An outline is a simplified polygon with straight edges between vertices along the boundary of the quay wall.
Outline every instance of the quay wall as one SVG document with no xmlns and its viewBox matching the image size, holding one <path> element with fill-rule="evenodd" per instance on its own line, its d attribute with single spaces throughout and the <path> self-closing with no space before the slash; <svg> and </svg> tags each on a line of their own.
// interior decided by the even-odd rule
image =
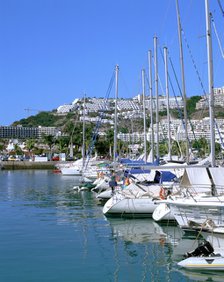
<svg viewBox="0 0 224 282">
<path fill-rule="evenodd" d="M 57 164 L 62 163 L 67 163 L 65 162 L 60 162 L 52 161 L 42 162 L 24 161 L 0 161 L 0 169 L 4 170 L 11 170 L 30 169 L 55 169 Z"/>
</svg>

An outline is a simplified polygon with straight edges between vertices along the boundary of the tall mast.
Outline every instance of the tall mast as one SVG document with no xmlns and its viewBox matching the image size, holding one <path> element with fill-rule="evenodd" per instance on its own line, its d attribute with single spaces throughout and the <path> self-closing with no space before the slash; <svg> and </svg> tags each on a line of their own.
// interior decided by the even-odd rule
<svg viewBox="0 0 224 282">
<path fill-rule="evenodd" d="M 156 104 L 156 140 L 157 144 L 156 149 L 156 155 L 158 161 L 160 157 L 159 150 L 159 107 L 158 96 L 159 98 L 158 89 L 158 67 L 157 50 L 157 37 L 154 37 L 154 56 L 155 74 L 155 86 Z"/>
<path fill-rule="evenodd" d="M 214 118 L 214 90 L 213 71 L 213 67 L 212 48 L 211 27 L 211 19 L 209 11 L 209 1 L 205 0 L 206 23 L 206 29 L 207 49 L 208 69 L 208 74 L 209 94 L 209 106 L 210 122 L 210 126 L 211 154 L 211 166 L 214 167 L 215 165 L 215 139 Z"/>
<path fill-rule="evenodd" d="M 115 163 L 117 159 L 117 107 L 118 91 L 118 77 L 119 67 L 120 66 L 116 65 L 115 70 L 115 111 L 114 116 L 115 114 L 114 121 L 114 140 L 113 157 L 113 162 Z"/>
<path fill-rule="evenodd" d="M 82 143 L 83 141 L 82 148 L 82 153 L 83 163 L 83 167 L 84 169 L 85 159 L 85 111 L 86 105 L 85 107 L 86 94 L 84 94 L 83 110 L 83 132 L 82 136 L 83 138 Z"/>
<path fill-rule="evenodd" d="M 151 130 L 151 162 L 154 162 L 154 135 L 153 118 L 153 101 L 152 84 L 152 52 L 150 49 L 148 52 L 148 56 L 149 74 L 149 87 L 150 105 L 150 114 L 151 120 L 150 124 Z"/>
<path fill-rule="evenodd" d="M 188 138 L 187 121 L 187 117 L 186 98 L 186 94 L 185 81 L 183 57 L 182 38 L 181 30 L 182 32 L 180 17 L 179 9 L 178 0 L 176 0 L 177 22 L 178 20 L 178 34 L 179 40 L 180 58 L 181 70 L 182 86 L 182 91 L 184 103 L 184 121 L 186 144 L 186 160 L 188 164 L 189 162 L 189 147 Z"/>
<path fill-rule="evenodd" d="M 143 115 L 144 131 L 144 159 L 146 164 L 147 160 L 147 148 L 146 141 L 147 143 L 146 136 L 146 115 L 145 98 L 145 71 L 146 70 L 142 69 L 142 90 L 143 106 Z"/>
<path fill-rule="evenodd" d="M 164 55 L 165 69 L 165 73 L 166 89 L 167 106 L 167 115 L 168 131 L 168 160 L 170 160 L 172 159 L 171 152 L 171 138 L 170 125 L 170 121 L 169 100 L 169 93 L 168 76 L 168 66 L 167 53 L 167 49 L 168 48 L 164 47 Z"/>
</svg>

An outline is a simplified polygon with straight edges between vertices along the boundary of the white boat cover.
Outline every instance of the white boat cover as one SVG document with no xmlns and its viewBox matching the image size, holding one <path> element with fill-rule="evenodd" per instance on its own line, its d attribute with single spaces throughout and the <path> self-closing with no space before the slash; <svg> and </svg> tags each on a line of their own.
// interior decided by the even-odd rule
<svg viewBox="0 0 224 282">
<path fill-rule="evenodd" d="M 194 189 L 194 190 L 196 193 L 200 193 L 211 192 L 211 184 L 212 184 L 207 171 L 206 167 L 200 167 L 194 166 L 196 167 L 185 168 L 185 170 L 182 178 L 180 184 L 181 187 L 188 187 Z"/>
<path fill-rule="evenodd" d="M 209 170 L 211 174 L 213 181 L 216 187 L 217 193 L 219 194 L 224 193 L 224 167 L 213 167 L 209 168 Z"/>
</svg>

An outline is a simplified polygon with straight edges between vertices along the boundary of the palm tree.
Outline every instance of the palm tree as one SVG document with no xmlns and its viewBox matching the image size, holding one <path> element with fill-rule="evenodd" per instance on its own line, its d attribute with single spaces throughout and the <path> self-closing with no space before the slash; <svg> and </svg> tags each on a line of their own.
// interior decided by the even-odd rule
<svg viewBox="0 0 224 282">
<path fill-rule="evenodd" d="M 114 143 L 114 131 L 113 129 L 109 129 L 107 132 L 106 136 L 106 140 L 108 144 L 109 148 L 108 147 L 110 154 L 112 150 L 113 149 L 111 149 Z"/>
<path fill-rule="evenodd" d="M 33 156 L 32 155 L 32 150 L 34 149 L 35 145 L 35 140 L 33 139 L 28 139 L 27 141 L 26 139 L 25 146 L 29 153 L 29 157 Z"/>
<path fill-rule="evenodd" d="M 61 137 L 60 137 L 55 140 L 55 144 L 57 144 L 58 150 L 60 152 L 66 153 L 67 149 L 68 151 L 69 141 L 69 137 L 65 136 Z"/>
<path fill-rule="evenodd" d="M 50 160 L 52 156 L 52 150 L 53 146 L 55 143 L 55 137 L 52 135 L 44 135 L 43 137 L 44 143 L 48 145 L 50 152 Z"/>
</svg>

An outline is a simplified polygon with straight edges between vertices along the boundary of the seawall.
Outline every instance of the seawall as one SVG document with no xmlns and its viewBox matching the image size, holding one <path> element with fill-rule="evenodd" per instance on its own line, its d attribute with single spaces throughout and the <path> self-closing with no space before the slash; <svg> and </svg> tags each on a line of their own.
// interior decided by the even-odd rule
<svg viewBox="0 0 224 282">
<path fill-rule="evenodd" d="M 3 171 L 3 169 L 8 170 L 14 170 L 19 169 L 17 170 L 24 169 L 53 169 L 57 168 L 55 166 L 59 163 L 67 163 L 65 162 L 57 162 L 53 161 L 41 162 L 23 161 L 1 161 L 0 163 L 0 167 Z"/>
</svg>

